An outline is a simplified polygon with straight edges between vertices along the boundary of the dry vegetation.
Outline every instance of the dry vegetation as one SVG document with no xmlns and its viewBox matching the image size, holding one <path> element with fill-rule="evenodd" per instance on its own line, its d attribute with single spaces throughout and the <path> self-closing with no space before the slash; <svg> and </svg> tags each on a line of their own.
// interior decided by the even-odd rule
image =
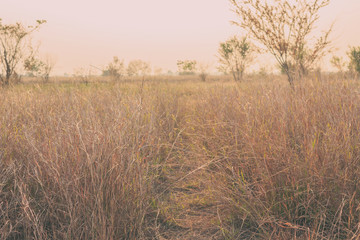
<svg viewBox="0 0 360 240">
<path fill-rule="evenodd" d="M 257 80 L 239 83 L 224 81 L 212 81 L 208 83 L 188 81 L 159 82 L 135 83 L 94 82 L 87 84 L 24 84 L 0 90 L 0 239 L 9 239 L 360 239 L 360 193 L 359 188 L 360 168 L 360 82 L 349 80 L 306 80 L 291 89 L 284 78 L 265 81 Z"/>
</svg>

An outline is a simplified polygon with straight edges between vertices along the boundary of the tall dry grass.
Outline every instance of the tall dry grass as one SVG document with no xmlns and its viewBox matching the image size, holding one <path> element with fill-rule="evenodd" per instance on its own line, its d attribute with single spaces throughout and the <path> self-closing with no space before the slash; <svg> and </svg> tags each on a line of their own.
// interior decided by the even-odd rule
<svg viewBox="0 0 360 240">
<path fill-rule="evenodd" d="M 297 84 L 293 90 L 282 80 L 270 79 L 238 83 L 212 81 L 208 83 L 183 81 L 179 82 L 146 82 L 143 89 L 139 83 L 114 83 L 22 85 L 0 90 L 0 239 L 358 239 L 360 235 L 359 223 L 360 133 L 360 87 L 358 81 L 312 80 Z"/>
<path fill-rule="evenodd" d="M 198 118 L 193 122 L 194 128 L 193 133 L 202 133 L 192 139 L 200 152 L 208 159 L 204 162 L 213 161 L 208 170 L 213 191 L 217 198 L 218 219 L 223 235 L 226 239 L 298 239 L 358 239 L 360 235 L 359 229 L 360 199 L 359 179 L 360 175 L 360 106 L 359 83 L 354 81 L 328 81 L 308 81 L 297 85 L 293 91 L 283 85 L 270 84 L 258 86 L 251 85 L 239 90 L 219 88 L 207 93 L 197 107 Z"/>
<path fill-rule="evenodd" d="M 29 86 L 1 90 L 0 99 L 0 150 L 1 156 L 0 173 L 0 235 L 0 239 L 138 239 L 153 235 L 151 215 L 156 214 L 156 210 L 153 206 L 156 201 L 156 193 L 162 172 L 161 164 L 169 154 L 169 149 L 176 130 L 173 126 L 175 120 L 170 116 L 176 105 L 176 98 L 169 95 L 165 102 L 157 94 L 144 98 L 137 90 L 130 87 L 123 91 L 111 85 L 107 86 L 83 87 L 66 86 L 62 88 Z"/>
</svg>

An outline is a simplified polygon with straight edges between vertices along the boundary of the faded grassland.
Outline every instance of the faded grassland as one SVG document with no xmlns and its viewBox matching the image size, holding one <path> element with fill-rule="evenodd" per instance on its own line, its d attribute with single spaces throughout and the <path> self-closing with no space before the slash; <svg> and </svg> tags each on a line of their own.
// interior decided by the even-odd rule
<svg viewBox="0 0 360 240">
<path fill-rule="evenodd" d="M 82 84 L 26 84 L 0 90 L 0 239 L 358 239 L 360 235 L 360 188 L 360 87 L 357 81 L 322 80 L 307 80 L 291 89 L 285 81 L 274 79 L 270 81 L 257 80 L 240 83 L 212 81 L 208 83 L 185 81 L 163 82 L 149 81 L 142 86 L 140 82 L 118 83 L 109 82 Z"/>
</svg>

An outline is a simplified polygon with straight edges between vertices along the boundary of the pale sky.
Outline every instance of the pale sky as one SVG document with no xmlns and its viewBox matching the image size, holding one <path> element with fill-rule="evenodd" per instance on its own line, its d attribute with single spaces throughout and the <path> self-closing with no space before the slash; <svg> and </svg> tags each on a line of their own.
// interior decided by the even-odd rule
<svg viewBox="0 0 360 240">
<path fill-rule="evenodd" d="M 87 68 L 91 65 L 102 67 L 112 60 L 112 56 L 117 56 L 127 63 L 131 60 L 140 59 L 151 62 L 152 67 L 160 67 L 165 71 L 169 70 L 176 71 L 176 60 L 194 59 L 200 62 L 211 63 L 216 66 L 216 56 L 219 43 L 242 30 L 229 22 L 237 19 L 228 0 L 104 0 L 100 1 L 86 0 L 1 0 L 0 18 L 6 23 L 23 22 L 27 24 L 33 24 L 36 19 L 44 19 L 48 22 L 33 36 L 34 42 L 41 42 L 40 53 L 52 55 L 56 60 L 55 70 L 56 74 L 73 73 L 75 69 L 82 67 Z M 360 0 L 332 0 L 330 5 L 322 10 L 319 25 L 319 30 L 328 28 L 335 21 L 334 31 L 332 35 L 333 45 L 339 49 L 336 54 L 345 56 L 348 46 L 360 46 Z"/>
</svg>

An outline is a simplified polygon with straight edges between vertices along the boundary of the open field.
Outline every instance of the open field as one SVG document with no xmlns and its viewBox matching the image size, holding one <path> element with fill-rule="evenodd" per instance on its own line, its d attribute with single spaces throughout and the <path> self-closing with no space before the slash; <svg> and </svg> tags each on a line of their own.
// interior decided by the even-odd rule
<svg viewBox="0 0 360 240">
<path fill-rule="evenodd" d="M 117 82 L 101 82 L 79 83 L 62 82 L 45 84 L 28 83 L 0 89 L 0 239 L 259 239 L 360 239 L 360 82 L 351 80 L 305 80 L 291 88 L 285 79 L 255 80 L 238 83 L 214 79 L 208 82 L 181 80 L 177 81 Z"/>
</svg>

